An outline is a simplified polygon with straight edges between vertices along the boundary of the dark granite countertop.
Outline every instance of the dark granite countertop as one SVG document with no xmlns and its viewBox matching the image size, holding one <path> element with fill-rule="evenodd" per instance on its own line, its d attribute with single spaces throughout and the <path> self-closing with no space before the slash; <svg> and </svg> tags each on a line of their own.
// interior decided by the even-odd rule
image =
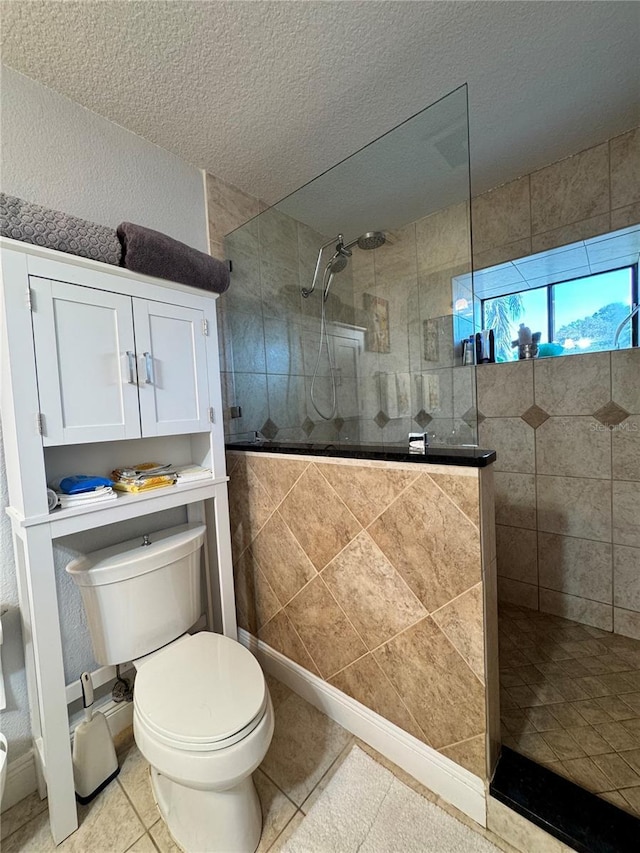
<svg viewBox="0 0 640 853">
<path fill-rule="evenodd" d="M 260 452 L 358 459 L 370 459 L 387 461 L 474 467 L 485 467 L 496 460 L 496 451 L 472 447 L 436 446 L 427 448 L 427 454 L 409 453 L 406 445 L 343 444 L 335 443 L 292 443 L 269 441 L 255 442 L 246 441 L 226 443 L 226 449 L 231 451 L 236 450 Z"/>
</svg>

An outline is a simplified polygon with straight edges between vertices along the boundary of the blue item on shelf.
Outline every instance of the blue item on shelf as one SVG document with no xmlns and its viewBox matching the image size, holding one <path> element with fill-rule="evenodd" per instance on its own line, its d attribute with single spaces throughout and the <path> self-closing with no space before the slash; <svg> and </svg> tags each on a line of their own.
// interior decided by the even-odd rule
<svg viewBox="0 0 640 853">
<path fill-rule="evenodd" d="M 57 486 L 58 491 L 69 495 L 92 491 L 101 487 L 109 487 L 113 486 L 113 482 L 109 479 L 101 476 L 85 475 L 73 475 L 62 478 Z"/>
</svg>

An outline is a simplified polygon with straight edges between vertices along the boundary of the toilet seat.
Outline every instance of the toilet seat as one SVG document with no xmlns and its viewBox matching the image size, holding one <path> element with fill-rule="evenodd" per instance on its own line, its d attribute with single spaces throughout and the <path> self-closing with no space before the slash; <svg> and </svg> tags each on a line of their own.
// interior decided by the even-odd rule
<svg viewBox="0 0 640 853">
<path fill-rule="evenodd" d="M 185 636 L 161 650 L 141 665 L 136 678 L 134 693 L 134 706 L 139 726 L 143 726 L 149 736 L 174 749 L 201 752 L 217 751 L 240 741 L 258 726 L 264 715 L 268 704 L 268 693 L 261 668 L 251 653 L 238 643 L 226 637 L 208 632 L 202 632 L 191 636 Z"/>
</svg>

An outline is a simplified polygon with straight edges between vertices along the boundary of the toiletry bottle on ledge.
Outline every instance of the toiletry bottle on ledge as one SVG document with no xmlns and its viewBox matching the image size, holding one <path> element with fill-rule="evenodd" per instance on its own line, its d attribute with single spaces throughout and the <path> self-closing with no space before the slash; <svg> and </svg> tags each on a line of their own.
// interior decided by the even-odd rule
<svg viewBox="0 0 640 853">
<path fill-rule="evenodd" d="M 489 329 L 476 333 L 475 339 L 476 353 L 476 364 L 495 363 L 495 337 L 493 329 Z"/>
</svg>

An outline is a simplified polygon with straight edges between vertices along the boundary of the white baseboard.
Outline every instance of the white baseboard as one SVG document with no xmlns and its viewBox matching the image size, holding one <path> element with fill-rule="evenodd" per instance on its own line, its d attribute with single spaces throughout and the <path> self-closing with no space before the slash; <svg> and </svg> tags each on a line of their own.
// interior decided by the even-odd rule
<svg viewBox="0 0 640 853">
<path fill-rule="evenodd" d="M 37 790 L 37 780 L 34 749 L 30 749 L 28 752 L 8 764 L 5 791 L 2 800 L 2 812 L 6 810 Z M 95 708 L 105 714 L 113 738 L 133 724 L 133 702 L 114 703 L 111 699 Z M 71 743 L 73 741 L 73 730 L 70 734 Z"/>
<path fill-rule="evenodd" d="M 33 749 L 30 750 L 8 764 L 5 789 L 2 801 L 2 812 L 8 809 L 37 789 L 37 783 Z"/>
<path fill-rule="evenodd" d="M 486 797 L 484 781 L 467 770 L 281 654 L 240 628 L 239 641 L 254 653 L 266 672 L 272 675 L 344 728 L 371 746 L 430 790 L 461 811 L 482 826 L 486 828 Z"/>
</svg>

